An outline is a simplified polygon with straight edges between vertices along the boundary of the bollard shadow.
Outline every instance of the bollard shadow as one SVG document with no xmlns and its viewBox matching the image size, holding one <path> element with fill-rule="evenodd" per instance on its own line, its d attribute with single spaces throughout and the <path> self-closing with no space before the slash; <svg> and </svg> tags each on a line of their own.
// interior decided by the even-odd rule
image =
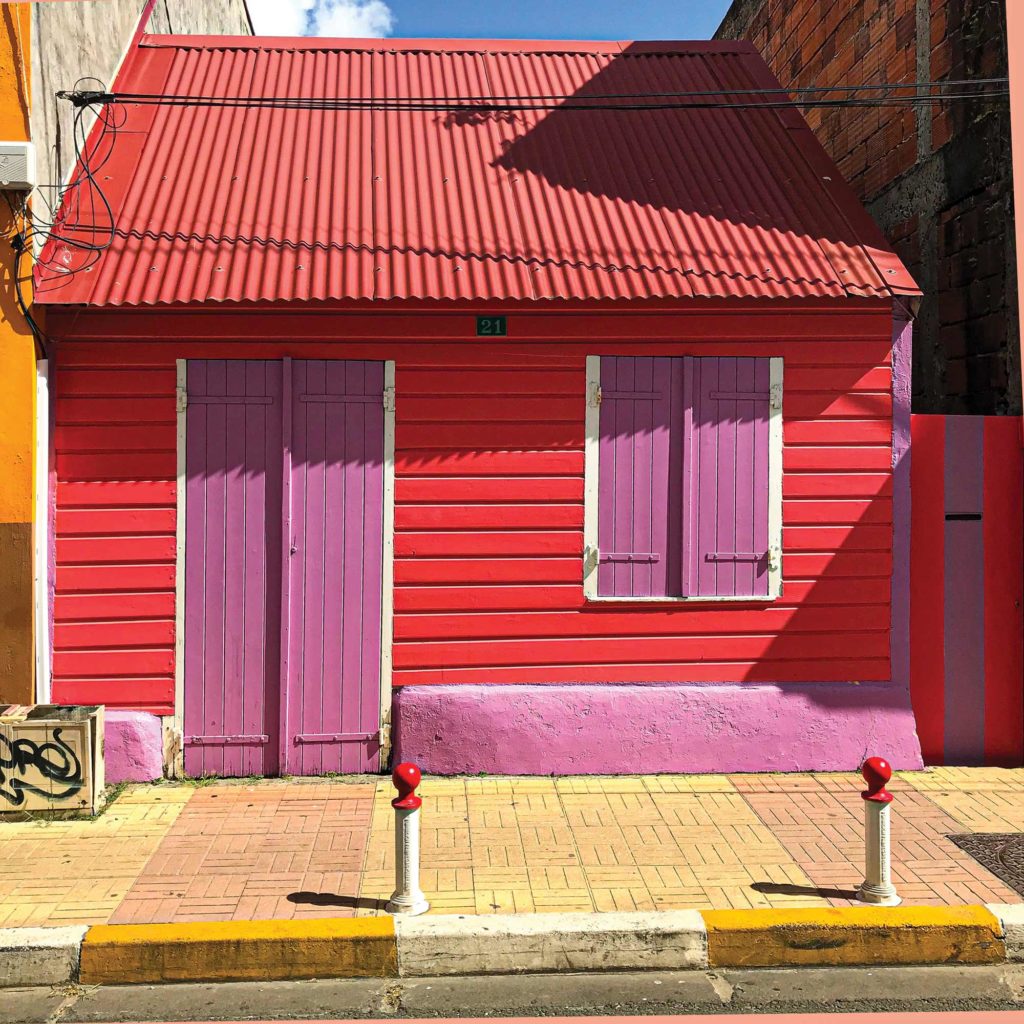
<svg viewBox="0 0 1024 1024">
<path fill-rule="evenodd" d="M 285 898 L 293 904 L 354 909 L 383 910 L 387 901 L 368 898 L 328 893 L 321 893 L 309 891 L 298 891 L 288 894 Z"/>
<path fill-rule="evenodd" d="M 813 896 L 823 898 L 857 900 L 857 890 L 845 890 L 811 886 L 805 886 L 787 883 L 756 882 L 751 884 L 750 888 L 760 893 L 799 896 Z"/>
</svg>

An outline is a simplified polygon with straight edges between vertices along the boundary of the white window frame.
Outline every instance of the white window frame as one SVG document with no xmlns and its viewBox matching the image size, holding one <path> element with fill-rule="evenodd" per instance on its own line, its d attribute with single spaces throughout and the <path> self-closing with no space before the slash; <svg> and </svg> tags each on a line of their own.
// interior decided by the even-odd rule
<svg viewBox="0 0 1024 1024">
<path fill-rule="evenodd" d="M 680 604 L 685 603 L 767 603 L 781 598 L 783 586 L 782 563 L 782 486 L 783 432 L 782 419 L 784 360 L 780 357 L 771 357 L 769 361 L 770 407 L 769 415 L 768 552 L 768 594 L 763 596 L 615 596 L 598 594 L 599 547 L 598 542 L 600 410 L 601 398 L 600 355 L 587 355 L 586 360 L 586 402 L 585 425 L 583 590 L 585 600 L 589 602 Z"/>
</svg>

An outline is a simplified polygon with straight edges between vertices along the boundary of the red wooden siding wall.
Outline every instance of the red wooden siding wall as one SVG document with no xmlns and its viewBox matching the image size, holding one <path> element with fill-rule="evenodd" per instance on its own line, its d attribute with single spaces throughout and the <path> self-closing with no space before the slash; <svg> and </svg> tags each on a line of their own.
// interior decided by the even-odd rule
<svg viewBox="0 0 1024 1024">
<path fill-rule="evenodd" d="M 395 670 L 396 684 L 889 679 L 891 512 L 890 323 L 884 324 L 885 341 L 730 346 L 734 355 L 781 355 L 786 358 L 784 410 L 784 597 L 778 603 L 675 607 L 584 604 L 581 587 L 585 355 L 615 351 L 608 343 L 527 351 L 506 347 L 463 354 L 459 370 L 441 370 L 429 352 L 398 365 Z M 722 355 L 722 345 L 690 344 L 692 355 Z"/>
<path fill-rule="evenodd" d="M 912 417 L 911 692 L 925 763 L 1018 766 L 1024 759 L 1024 478 L 1019 419 L 1010 417 L 920 416 Z"/>
<path fill-rule="evenodd" d="M 173 713 L 174 677 L 176 434 L 174 360 L 109 362 L 102 350 L 70 351 L 57 363 L 55 433 L 57 489 L 52 698 L 65 703 L 102 703 L 166 714 Z"/>
<path fill-rule="evenodd" d="M 772 342 L 770 329 L 743 316 L 689 329 L 706 341 L 580 343 L 553 340 L 552 331 L 596 337 L 598 320 L 566 329 L 567 317 L 552 317 L 538 341 L 462 342 L 436 337 L 421 346 L 377 330 L 378 343 L 66 342 L 61 345 L 56 388 L 57 502 L 54 697 L 170 713 L 173 699 L 174 455 L 174 358 L 308 357 L 397 360 L 394 680 L 395 684 L 889 679 L 891 536 L 891 313 L 879 310 L 785 318 L 787 338 Z M 674 607 L 584 604 L 581 581 L 586 354 L 778 356 L 784 357 L 784 595 L 777 603 Z M 411 319 L 401 333 L 423 325 Z"/>
</svg>

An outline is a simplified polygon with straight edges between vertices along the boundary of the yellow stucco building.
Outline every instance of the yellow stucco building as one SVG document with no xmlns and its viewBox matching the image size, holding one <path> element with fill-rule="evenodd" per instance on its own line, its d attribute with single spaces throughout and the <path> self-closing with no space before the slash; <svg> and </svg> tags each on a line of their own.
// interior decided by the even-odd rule
<svg viewBox="0 0 1024 1024">
<path fill-rule="evenodd" d="M 7 191 L 8 202 L 0 203 L 0 223 L 5 244 L 0 244 L 0 438 L 0 703 L 30 703 L 34 695 L 34 626 L 33 599 L 36 489 L 35 470 L 36 393 L 36 344 L 31 329 L 18 306 L 14 281 L 18 259 L 10 241 L 19 229 L 12 208 L 22 196 Z M 31 3 L 0 4 L 0 141 L 28 141 L 31 137 Z M 30 260 L 26 257 L 19 262 L 26 299 L 30 297 Z"/>
</svg>

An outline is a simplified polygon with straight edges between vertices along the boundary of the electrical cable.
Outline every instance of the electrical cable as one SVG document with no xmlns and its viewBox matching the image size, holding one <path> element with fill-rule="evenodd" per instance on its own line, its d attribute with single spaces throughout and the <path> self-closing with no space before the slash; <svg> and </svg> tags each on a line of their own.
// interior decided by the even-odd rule
<svg viewBox="0 0 1024 1024">
<path fill-rule="evenodd" d="M 982 92 L 960 92 L 921 96 L 890 96 L 860 99 L 729 101 L 633 102 L 615 101 L 592 102 L 572 97 L 565 101 L 511 102 L 454 99 L 446 100 L 337 98 L 328 100 L 298 97 L 254 97 L 164 96 L 136 94 L 104 94 L 87 97 L 89 103 L 112 105 L 122 103 L 142 106 L 283 109 L 332 112 L 337 111 L 468 113 L 506 113 L 522 111 L 566 112 L 571 111 L 658 111 L 714 109 L 749 110 L 863 108 L 896 108 L 968 100 L 999 99 L 1009 97 L 1009 89 L 992 89 Z"/>
<path fill-rule="evenodd" d="M 45 334 L 31 312 L 31 304 L 26 301 L 23 290 L 21 266 L 22 260 L 29 248 L 30 233 L 24 230 L 24 210 L 17 209 L 5 190 L 4 195 L 10 210 L 15 229 L 15 233 L 9 241 L 14 254 L 12 273 L 16 302 L 33 336 L 37 359 L 48 359 L 48 346 Z"/>
<path fill-rule="evenodd" d="M 13 270 L 16 302 L 34 336 L 38 352 L 46 358 L 48 339 L 33 315 L 22 286 L 22 265 L 26 255 L 31 256 L 36 243 L 59 242 L 68 250 L 76 250 L 87 255 L 72 268 L 58 264 L 52 247 L 49 256 L 41 245 L 35 264 L 57 273 L 73 273 L 91 267 L 115 239 L 115 219 L 112 207 L 97 178 L 98 173 L 110 158 L 115 145 L 118 128 L 124 123 L 123 108 L 82 103 L 76 107 L 71 128 L 75 162 L 71 176 L 65 185 L 54 186 L 57 211 L 45 200 L 50 216 L 45 219 L 32 210 L 28 200 L 31 193 L 23 197 L 17 208 L 5 192 L 16 231 L 10 241 L 15 256 Z M 83 195 L 88 197 L 92 223 L 87 230 L 91 232 L 103 231 L 99 241 L 67 234 L 61 229 L 77 218 Z M 89 145 L 90 130 L 85 127 L 86 112 L 93 107 L 101 128 L 94 136 L 94 145 Z M 97 79 L 84 78 L 76 82 L 76 88 Z M 101 208 L 105 223 L 100 223 Z"/>
<path fill-rule="evenodd" d="M 588 100 L 638 99 L 661 99 L 685 97 L 758 96 L 869 92 L 991 85 L 1008 87 L 1009 78 L 974 78 L 930 81 L 870 83 L 842 86 L 779 87 L 775 88 L 692 90 L 661 92 L 619 93 L 596 93 L 586 96 Z M 297 102 L 326 105 L 344 101 L 360 104 L 382 103 L 381 97 L 310 98 L 288 97 L 219 97 L 170 94 L 85 92 L 73 90 L 57 94 L 74 102 L 129 102 L 133 103 L 222 101 L 257 102 Z M 565 102 L 577 98 L 579 93 L 571 94 L 506 94 L 455 96 L 430 96 L 394 98 L 388 102 L 445 103 L 468 103 L 495 102 L 504 100 Z"/>
</svg>

